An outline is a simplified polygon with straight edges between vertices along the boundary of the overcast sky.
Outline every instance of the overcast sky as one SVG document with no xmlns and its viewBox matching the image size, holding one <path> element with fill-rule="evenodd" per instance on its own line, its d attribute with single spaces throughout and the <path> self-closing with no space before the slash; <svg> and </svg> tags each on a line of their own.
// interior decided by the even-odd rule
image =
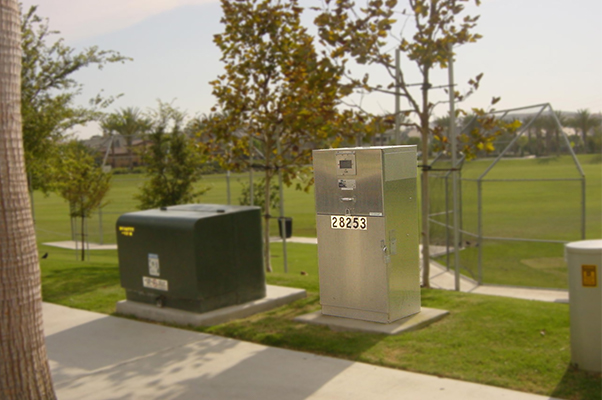
<svg viewBox="0 0 602 400">
<path fill-rule="evenodd" d="M 143 109 L 156 106 L 158 99 L 170 102 L 193 115 L 207 113 L 215 103 L 209 83 L 221 72 L 220 53 L 212 41 L 213 35 L 224 30 L 220 24 L 221 12 L 219 0 L 23 0 L 24 9 L 39 3 L 38 14 L 49 19 L 51 29 L 58 30 L 68 45 L 81 49 L 94 45 L 118 51 L 135 60 L 122 65 L 112 65 L 101 71 L 90 69 L 77 74 L 75 78 L 86 86 L 79 101 L 83 104 L 101 90 L 110 95 L 123 94 L 112 108 L 134 106 Z M 468 79 L 484 71 L 484 76 L 480 90 L 460 107 L 487 107 L 492 97 L 502 96 L 496 108 L 504 109 L 549 102 L 555 110 L 570 111 L 587 108 L 592 112 L 602 112 L 602 0 L 484 0 L 476 12 L 481 15 L 477 29 L 484 37 L 478 43 L 462 46 L 456 50 L 455 79 L 461 89 Z M 353 101 L 376 113 L 393 111 L 394 99 L 386 96 L 370 95 Z M 402 68 L 410 80 L 419 78 L 411 62 L 402 60 Z M 447 84 L 447 71 L 438 71 L 433 78 L 433 85 Z M 78 129 L 83 138 L 98 132 L 96 126 Z M 375 78 L 384 77 L 383 71 L 376 68 L 367 71 Z M 301 0 L 301 5 L 308 7 L 316 4 L 319 0 Z M 437 107 L 436 115 L 446 114 L 446 104 Z M 433 96 L 445 99 L 445 94 L 441 92 Z M 306 22 L 311 24 L 312 17 L 307 15 Z"/>
</svg>

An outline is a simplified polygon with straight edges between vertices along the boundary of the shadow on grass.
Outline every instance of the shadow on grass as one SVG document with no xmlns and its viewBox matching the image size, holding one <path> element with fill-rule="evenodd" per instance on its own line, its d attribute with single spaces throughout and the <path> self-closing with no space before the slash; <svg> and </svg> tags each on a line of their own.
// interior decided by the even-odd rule
<svg viewBox="0 0 602 400">
<path fill-rule="evenodd" d="M 592 400 L 601 398 L 602 388 L 602 375 L 599 373 L 593 373 L 579 370 L 573 366 L 569 366 L 566 370 L 561 380 L 551 394 L 553 397 L 571 400 Z"/>
<path fill-rule="evenodd" d="M 364 334 L 356 332 L 334 331 L 327 327 L 307 324 L 292 320 L 296 316 L 313 312 L 320 309 L 318 295 L 311 295 L 303 300 L 299 300 L 287 306 L 246 319 L 209 328 L 199 329 L 206 332 L 276 347 L 304 351 L 322 355 L 334 356 L 354 361 L 360 360 L 363 354 L 384 339 L 387 335 L 371 334 Z"/>
<path fill-rule="evenodd" d="M 96 290 L 120 286 L 120 279 L 119 270 L 114 267 L 102 267 L 86 266 L 84 267 L 78 267 L 54 268 L 43 272 L 43 283 L 42 288 L 44 301 L 53 302 L 57 302 L 68 297 L 72 297 L 96 291 Z"/>
</svg>

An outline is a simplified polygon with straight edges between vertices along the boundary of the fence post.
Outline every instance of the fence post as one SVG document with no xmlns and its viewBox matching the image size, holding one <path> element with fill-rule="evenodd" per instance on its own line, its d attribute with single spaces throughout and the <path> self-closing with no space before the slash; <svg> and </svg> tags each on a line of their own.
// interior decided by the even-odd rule
<svg viewBox="0 0 602 400">
<path fill-rule="evenodd" d="M 282 238 L 283 250 L 283 260 L 284 272 L 288 274 L 288 263 L 287 250 L 286 225 L 284 217 L 284 201 L 283 182 L 282 171 L 280 167 L 278 170 L 279 188 L 280 202 L 279 206 L 280 212 L 280 217 L 279 221 L 281 232 L 283 232 Z M 278 155 L 281 155 L 281 151 L 280 138 L 278 138 L 277 147 Z"/>
<path fill-rule="evenodd" d="M 585 176 L 582 176 L 582 202 L 581 206 L 582 210 L 581 211 L 581 236 L 582 240 L 586 240 L 586 183 Z"/>
<path fill-rule="evenodd" d="M 447 173 L 444 178 L 445 180 L 445 198 L 446 220 L 446 227 L 445 231 L 446 237 L 446 259 L 447 271 L 451 270 L 450 269 L 450 238 L 449 229 L 450 225 L 449 216 L 449 187 L 448 180 L 449 176 Z"/>
<path fill-rule="evenodd" d="M 483 243 L 482 236 L 483 238 L 482 227 L 482 181 L 483 180 L 479 179 L 477 188 L 478 194 L 478 224 L 477 231 L 478 237 L 477 241 L 478 245 L 478 281 L 479 285 L 482 285 L 483 281 L 482 261 L 483 251 Z"/>
</svg>

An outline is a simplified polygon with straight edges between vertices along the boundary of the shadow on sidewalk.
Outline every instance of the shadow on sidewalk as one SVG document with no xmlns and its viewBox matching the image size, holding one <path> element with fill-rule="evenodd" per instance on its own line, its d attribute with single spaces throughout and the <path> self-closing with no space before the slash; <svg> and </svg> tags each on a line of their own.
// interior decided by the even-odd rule
<svg viewBox="0 0 602 400">
<path fill-rule="evenodd" d="M 64 400 L 73 399 L 197 399 L 201 398 L 220 399 L 240 398 L 270 400 L 290 399 L 297 400 L 306 399 L 352 365 L 350 361 L 336 360 L 300 352 L 271 348 L 221 337 L 119 318 L 107 316 L 47 335 L 47 345 L 54 383 L 60 398 Z"/>
</svg>

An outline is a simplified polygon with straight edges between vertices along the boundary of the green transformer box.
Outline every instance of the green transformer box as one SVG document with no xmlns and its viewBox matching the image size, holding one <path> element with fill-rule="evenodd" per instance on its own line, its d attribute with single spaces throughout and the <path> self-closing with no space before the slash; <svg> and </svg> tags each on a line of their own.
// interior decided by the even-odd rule
<svg viewBox="0 0 602 400">
<path fill-rule="evenodd" d="M 122 287 L 126 290 L 127 300 L 201 313 L 266 297 L 266 290 L 263 264 L 260 208 L 256 207 L 201 204 L 191 204 L 129 213 L 119 216 L 116 225 L 119 263 Z"/>
</svg>

